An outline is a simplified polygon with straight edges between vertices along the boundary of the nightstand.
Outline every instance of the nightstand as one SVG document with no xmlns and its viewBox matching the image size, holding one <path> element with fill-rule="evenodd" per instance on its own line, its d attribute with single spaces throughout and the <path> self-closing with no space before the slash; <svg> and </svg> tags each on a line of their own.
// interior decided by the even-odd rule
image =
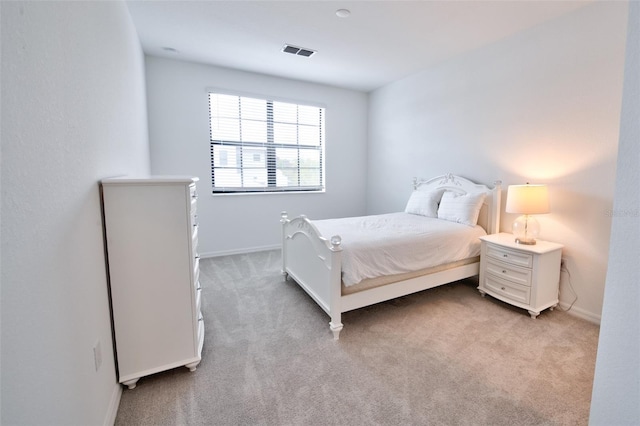
<svg viewBox="0 0 640 426">
<path fill-rule="evenodd" d="M 556 307 L 559 301 L 558 297 L 561 261 L 561 256 L 563 245 L 545 241 L 538 240 L 536 245 L 524 245 L 516 243 L 512 234 L 503 233 L 481 236 L 481 254 L 479 284 L 478 289 L 483 297 L 488 294 L 502 301 L 527 310 L 532 318 L 536 318 L 542 310 Z"/>
</svg>

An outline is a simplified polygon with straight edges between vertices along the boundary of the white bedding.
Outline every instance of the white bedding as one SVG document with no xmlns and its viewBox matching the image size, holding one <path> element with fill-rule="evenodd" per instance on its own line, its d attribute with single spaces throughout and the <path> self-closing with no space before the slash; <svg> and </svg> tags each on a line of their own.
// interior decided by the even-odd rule
<svg viewBox="0 0 640 426">
<path fill-rule="evenodd" d="M 337 234 L 342 238 L 342 277 L 345 287 L 356 284 L 364 279 L 410 272 L 464 259 L 477 256 L 480 252 L 480 237 L 487 234 L 481 226 L 473 227 L 440 219 L 421 216 L 402 212 L 378 215 L 337 219 L 319 220 L 312 221 L 322 235 L 328 239 Z"/>
</svg>

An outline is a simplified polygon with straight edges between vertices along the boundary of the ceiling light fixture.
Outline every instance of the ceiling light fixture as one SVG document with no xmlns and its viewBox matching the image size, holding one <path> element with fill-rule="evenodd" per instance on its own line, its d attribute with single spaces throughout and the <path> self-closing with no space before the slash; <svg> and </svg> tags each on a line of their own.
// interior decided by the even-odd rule
<svg viewBox="0 0 640 426">
<path fill-rule="evenodd" d="M 350 16 L 351 14 L 350 10 L 346 9 L 339 9 L 335 11 L 336 15 L 337 16 L 341 18 L 346 18 Z"/>
<path fill-rule="evenodd" d="M 282 52 L 293 54 L 298 56 L 309 57 L 310 57 L 316 53 L 316 51 L 309 49 L 299 47 L 287 44 L 285 44 L 282 49 Z"/>
</svg>

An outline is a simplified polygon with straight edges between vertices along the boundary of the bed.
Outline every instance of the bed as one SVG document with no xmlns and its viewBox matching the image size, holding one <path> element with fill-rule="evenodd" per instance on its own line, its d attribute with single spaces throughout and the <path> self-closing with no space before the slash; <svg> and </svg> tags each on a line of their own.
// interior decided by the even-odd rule
<svg viewBox="0 0 640 426">
<path fill-rule="evenodd" d="M 343 326 L 341 318 L 342 313 L 477 275 L 479 271 L 479 236 L 499 232 L 501 187 L 501 181 L 496 181 L 493 188 L 473 182 L 457 175 L 447 174 L 426 180 L 414 179 L 412 192 L 404 212 L 345 219 L 311 220 L 303 215 L 291 219 L 286 212 L 281 212 L 282 238 L 282 272 L 286 279 L 292 278 L 330 317 L 329 327 L 337 341 Z M 445 241 L 456 243 L 463 240 L 467 241 L 445 253 Z M 419 234 L 419 241 L 406 240 L 408 235 Z"/>
</svg>

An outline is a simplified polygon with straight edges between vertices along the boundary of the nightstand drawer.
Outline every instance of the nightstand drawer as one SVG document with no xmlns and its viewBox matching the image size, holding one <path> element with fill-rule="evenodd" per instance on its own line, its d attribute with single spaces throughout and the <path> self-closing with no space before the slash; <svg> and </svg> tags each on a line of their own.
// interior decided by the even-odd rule
<svg viewBox="0 0 640 426">
<path fill-rule="evenodd" d="M 509 281 L 501 279 L 492 275 L 487 274 L 485 277 L 484 287 L 496 296 L 500 296 L 524 304 L 529 304 L 530 298 L 530 287 L 519 285 Z"/>
<path fill-rule="evenodd" d="M 523 268 L 509 264 L 508 263 L 489 259 L 486 263 L 486 272 L 501 278 L 521 285 L 530 286 L 532 279 L 532 269 Z"/>
<path fill-rule="evenodd" d="M 527 253 L 506 249 L 502 247 L 489 243 L 487 246 L 487 250 L 486 252 L 488 256 L 516 265 L 531 268 L 533 263 L 533 254 Z"/>
</svg>

